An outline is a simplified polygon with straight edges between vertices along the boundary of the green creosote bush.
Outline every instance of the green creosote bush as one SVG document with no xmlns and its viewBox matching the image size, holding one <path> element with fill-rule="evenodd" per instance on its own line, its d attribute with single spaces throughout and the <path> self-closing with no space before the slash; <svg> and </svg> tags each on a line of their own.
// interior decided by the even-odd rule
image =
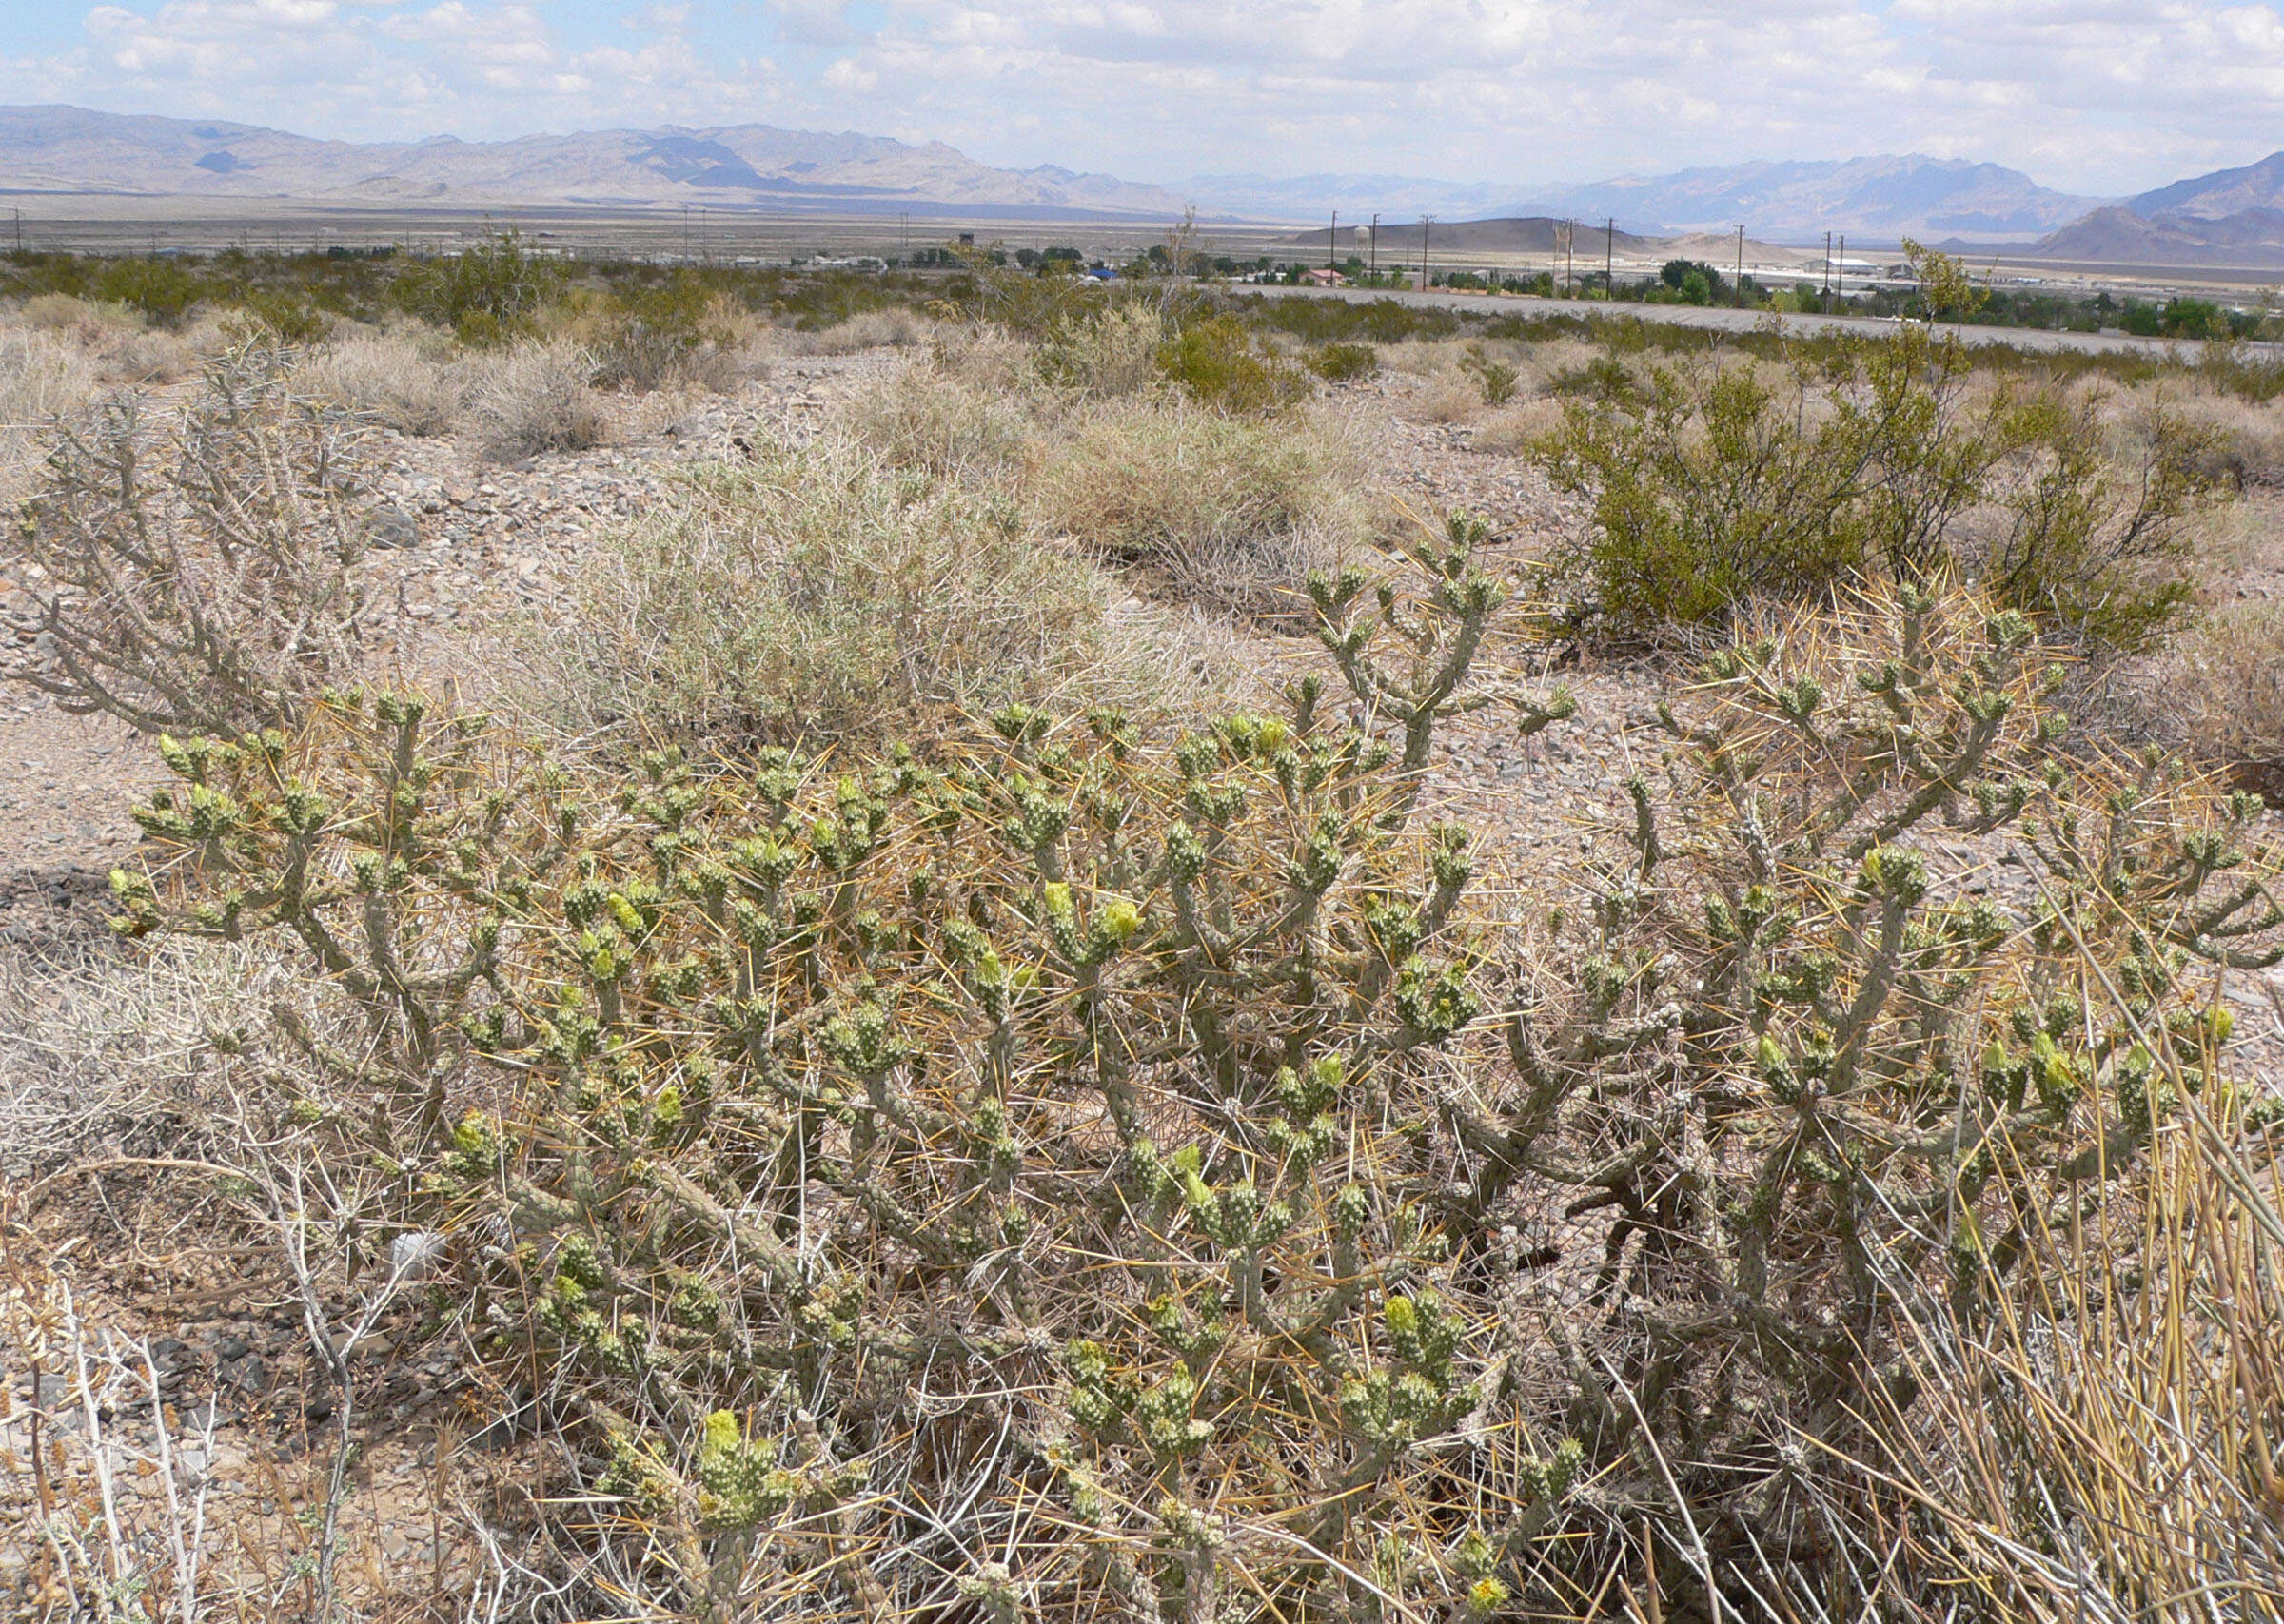
<svg viewBox="0 0 2284 1624">
<path fill-rule="evenodd" d="M 1320 378 L 1333 383 L 1352 382 L 1376 376 L 1381 368 L 1377 349 L 1370 343 L 1335 342 L 1315 346 L 1304 353 L 1304 364 Z"/>
<path fill-rule="evenodd" d="M 1863 455 L 1832 421 L 1812 428 L 1748 363 L 1686 372 L 1652 364 L 1639 385 L 1625 373 L 1626 392 L 1565 400 L 1562 423 L 1544 442 L 1538 456 L 1558 488 L 1591 499 L 1592 530 L 1574 549 L 1569 562 L 1590 588 L 1595 615 L 1615 628 L 1634 634 L 1666 623 L 1722 620 L 1761 593 L 1813 594 L 1861 566 L 1865 542 L 1850 506 Z"/>
<path fill-rule="evenodd" d="M 2179 415 L 2160 397 L 2112 433 L 2101 418 L 2098 401 L 2046 398 L 2024 406 L 2026 470 L 2002 491 L 2005 527 L 1977 562 L 1990 589 L 2006 601 L 2041 612 L 2097 642 L 2132 649 L 2146 645 L 2192 598 L 2196 588 L 2189 567 L 2195 517 L 2217 497 L 2224 466 L 2222 431 Z"/>
<path fill-rule="evenodd" d="M 520 232 L 511 229 L 480 239 L 458 253 L 410 264 L 398 274 L 388 290 L 391 302 L 404 311 L 451 328 L 462 342 L 470 347 L 496 347 L 530 336 L 541 312 L 561 297 L 569 281 L 569 266 L 528 247 Z"/>
<path fill-rule="evenodd" d="M 1512 402 L 1519 387 L 1520 372 L 1515 366 L 1491 357 L 1482 344 L 1470 345 L 1459 363 L 1460 370 L 1472 379 L 1486 404 L 1498 407 Z"/>
<path fill-rule="evenodd" d="M 573 732 L 615 724 L 641 740 L 730 751 L 914 728 L 959 712 L 1084 689 L 1103 663 L 1108 584 L 1096 567 L 1045 542 L 1007 500 L 882 466 L 858 446 L 828 439 L 804 448 L 762 440 L 752 464 L 705 466 L 688 473 L 656 513 L 611 535 L 582 575 L 568 611 L 534 632 L 537 710 Z"/>
<path fill-rule="evenodd" d="M 1890 1310 L 1930 1298 L 1983 1324 L 2033 1223 L 2076 1223 L 2131 1186 L 2148 1135 L 2179 1109 L 2231 1110 L 2208 967 L 2276 962 L 2273 860 L 2240 850 L 2247 808 L 2173 791 L 2155 761 L 2129 782 L 2080 781 L 2058 757 L 2051 673 L 2022 616 L 1910 589 L 1730 649 L 1638 735 L 1666 745 L 1573 912 L 1505 925 L 1471 901 L 1472 837 L 1410 818 L 1436 721 L 1497 697 L 1530 734 L 1567 713 L 1566 695 L 1473 690 L 1469 668 L 1507 594 L 1473 564 L 1466 521 L 1413 553 L 1422 586 L 1316 579 L 1317 633 L 1386 740 L 1338 722 L 1312 676 L 1278 716 L 1232 715 L 1161 748 L 1108 711 L 1068 725 L 1022 704 L 995 715 L 996 745 L 932 766 L 896 748 L 817 763 L 780 753 L 704 774 L 670 752 L 600 785 L 408 699 L 333 698 L 305 734 L 167 746 L 181 783 L 145 817 L 160 864 L 117 880 L 125 930 L 280 936 L 331 980 L 339 1026 L 248 1039 L 246 1062 L 297 1097 L 304 1134 L 399 1171 L 404 1224 L 454 1235 L 452 1291 L 495 1382 L 540 1371 L 617 1548 L 659 1603 L 719 1620 L 781 1611 L 885 1619 L 951 1578 L 996 1617 L 1417 1617 L 1573 1606 L 1659 1523 L 1680 1550 L 1658 1564 L 1676 1603 L 1769 1582 L 1847 1595 L 1850 1548 L 1823 1536 L 1806 1483 L 1845 1497 L 1869 1384 L 1912 1415 Z M 1958 842 L 2022 863 L 2029 894 L 1979 897 Z M 1551 1205 L 1585 1225 L 1530 1263 L 1517 1235 Z M 1860 1577 L 1932 1597 L 1949 1575 L 1903 1569 Z M 1518 1271 L 1551 1267 L 1557 1291 L 1533 1298 Z M 920 1508 L 964 1507 L 957 1539 Z"/>
<path fill-rule="evenodd" d="M 1651 364 L 1640 380 L 1612 357 L 1555 382 L 1565 400 L 1562 424 L 1534 452 L 1559 488 L 1591 501 L 1590 528 L 1566 552 L 1592 616 L 1611 630 L 1637 636 L 1664 624 L 1728 620 L 1759 596 L 1811 597 L 1869 569 L 1906 583 L 1964 572 L 2005 604 L 2038 614 L 2095 643 L 2129 649 L 2145 644 L 2193 595 L 2180 571 L 2197 516 L 2215 498 L 2225 461 L 2221 430 L 2176 412 L 2161 398 L 2120 425 L 2106 420 L 2103 397 L 1999 382 L 1979 388 L 1971 357 L 1955 339 L 1912 328 L 1768 377 L 1748 361 L 1684 369 Z"/>
<path fill-rule="evenodd" d="M 44 573 L 35 594 L 41 642 L 10 674 L 78 714 L 106 711 L 142 731 L 226 732 L 295 725 L 317 692 L 357 669 L 366 603 L 353 570 L 367 542 L 364 499 L 372 464 L 351 420 L 301 395 L 288 352 L 246 343 L 211 362 L 170 432 L 162 437 L 150 425 L 146 401 L 131 392 L 108 399 L 87 423 L 64 428 L 5 551 Z"/>
<path fill-rule="evenodd" d="M 646 392 L 676 382 L 722 382 L 738 338 L 724 296 L 697 272 L 678 268 L 662 282 L 622 284 L 610 289 L 596 343 L 599 382 Z"/>
<path fill-rule="evenodd" d="M 1271 416 L 1284 412 L 1307 398 L 1310 388 L 1307 375 L 1295 368 L 1233 315 L 1221 315 L 1185 321 L 1158 348 L 1156 362 L 1159 371 L 1203 404 L 1231 415 Z"/>
<path fill-rule="evenodd" d="M 172 259 L 135 257 L 105 262 L 93 277 L 90 291 L 94 299 L 132 308 L 153 323 L 171 328 L 181 324 L 200 299 L 203 284 L 194 270 Z"/>
</svg>

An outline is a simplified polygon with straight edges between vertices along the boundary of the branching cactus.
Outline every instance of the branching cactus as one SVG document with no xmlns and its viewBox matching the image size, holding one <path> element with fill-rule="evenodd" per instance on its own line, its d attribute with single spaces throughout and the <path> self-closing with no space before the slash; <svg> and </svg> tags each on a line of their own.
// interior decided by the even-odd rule
<svg viewBox="0 0 2284 1624">
<path fill-rule="evenodd" d="M 1800 1431 L 1845 1449 L 1865 1383 L 1891 1379 L 1890 1310 L 2020 1257 L 2026 1232 L 2077 1223 L 2117 1195 L 2167 1101 L 2209 1086 L 2229 1028 L 2215 975 L 2284 958 L 2273 854 L 2242 849 L 2251 807 L 2166 783 L 2156 764 L 2128 785 L 2064 753 L 2066 720 L 2046 707 L 2059 681 L 2018 616 L 1906 588 L 1730 648 L 1642 732 L 1666 744 L 1658 782 L 1638 778 L 1592 912 L 1518 968 L 1525 993 L 1506 1031 L 1519 1086 L 1498 1112 L 1454 1094 L 1448 1107 L 1477 1165 L 1443 1206 L 1477 1224 L 1495 1219 L 1519 1184 L 1546 1179 L 1577 1191 L 1573 1216 L 1601 1215 L 1590 1319 L 1569 1352 L 1593 1448 L 1635 1448 L 1644 1429 L 1690 1491 L 1729 1509 L 1733 1536 L 1812 1536 L 1808 1529 L 1756 1527 L 1780 1502 L 1762 1470 Z"/>
<path fill-rule="evenodd" d="M 1473 570 L 1461 527 L 1417 598 L 1328 586 L 1323 612 L 1365 725 L 1330 723 L 1320 680 L 1297 682 L 1285 714 L 1236 716 L 1161 744 L 1108 711 L 1070 722 L 1014 706 L 973 749 L 706 769 L 662 753 L 619 774 L 575 775 L 407 701 L 334 698 L 301 735 L 173 748 L 182 783 L 148 816 L 163 861 L 120 884 L 125 928 L 273 936 L 328 980 L 335 1010 L 248 1040 L 311 1130 L 400 1171 L 404 1223 L 452 1236 L 450 1301 L 505 1402 L 537 1399 L 580 1438 L 627 1557 L 698 1615 L 886 1618 L 955 1602 L 968 1615 L 1174 1620 L 1492 1617 L 1576 1603 L 1639 1512 L 1691 1496 L 1715 1544 L 1790 1527 L 1793 1427 L 1841 1441 L 1861 1381 L 1887 1377 L 1884 1303 L 1986 1273 L 1956 1266 L 2109 1189 L 2168 1109 L 2233 1109 L 2205 966 L 2258 963 L 2276 949 L 2265 869 L 2225 806 L 2191 816 L 2155 773 L 2106 808 L 2059 756 L 2043 663 L 2017 621 L 1926 597 L 1865 602 L 1833 643 L 1790 629 L 1724 656 L 1644 735 L 1665 741 L 1586 910 L 1516 950 L 1472 904 L 1474 838 L 1408 817 L 1435 721 L 1458 709 L 1499 594 Z M 1554 1251 L 1585 1309 L 1546 1319 L 1514 1309 L 1512 1213 L 1555 1192 L 1583 1230 Z"/>
<path fill-rule="evenodd" d="M 1521 736 L 1527 737 L 1577 713 L 1576 701 L 1565 686 L 1542 698 L 1513 685 L 1469 684 L 1468 679 L 1494 616 L 1510 599 L 1509 586 L 1482 570 L 1476 552 L 1489 531 L 1483 519 L 1462 513 L 1448 518 L 1443 535 L 1416 541 L 1408 549 L 1410 559 L 1429 582 L 1429 591 L 1408 600 L 1393 581 L 1378 582 L 1366 608 L 1368 577 L 1353 568 L 1335 578 L 1314 571 L 1306 582 L 1316 616 L 1316 635 L 1367 711 L 1388 719 L 1401 732 L 1401 767 L 1415 778 L 1426 768 L 1436 726 L 1448 717 L 1504 704 L 1515 711 Z M 1401 663 L 1388 663 L 1391 645 Z"/>
<path fill-rule="evenodd" d="M 107 711 L 145 733 L 293 725 L 325 683 L 342 680 L 360 664 L 366 602 L 354 567 L 366 547 L 365 486 L 373 468 L 354 421 L 296 395 L 289 354 L 247 344 L 213 360 L 170 434 L 157 434 L 143 398 L 129 392 L 107 401 L 88 423 L 68 426 L 12 535 L 0 540 L 0 557 L 39 569 L 36 626 L 45 655 L 10 673 L 74 712 Z"/>
<path fill-rule="evenodd" d="M 665 1555 L 685 1605 L 722 1619 L 793 1602 L 878 1618 L 913 1605 L 965 1550 L 1020 1554 L 959 1573 L 978 1609 L 1208 1620 L 1262 1596 L 1302 1607 L 1380 1607 L 1360 1576 L 1445 1470 L 1437 1461 L 1463 1423 L 1492 1502 L 1550 1508 L 1575 1479 L 1490 1368 L 1495 1340 L 1425 1197 L 1443 1156 L 1426 1082 L 1482 1012 L 1467 832 L 1408 826 L 1414 774 L 1439 720 L 1477 703 L 1462 688 L 1504 591 L 1476 571 L 1465 524 L 1432 556 L 1421 598 L 1391 586 L 1338 635 L 1365 725 L 1330 721 L 1318 677 L 1295 684 L 1286 714 L 1236 715 L 1159 746 L 1108 711 L 1073 723 L 1011 706 L 984 748 L 927 760 L 899 750 L 825 769 L 780 753 L 731 773 L 654 755 L 616 783 L 573 778 L 468 720 L 433 717 L 417 701 L 333 696 L 303 735 L 168 746 L 181 783 L 145 820 L 167 860 L 120 885 L 124 928 L 277 936 L 330 981 L 336 1013 L 263 1040 L 300 1116 L 403 1172 L 404 1223 L 452 1233 L 471 1332 L 504 1383 L 544 1370 L 546 1397 L 594 1442 L 596 1480 Z M 1493 1519 L 1489 1566 L 1429 1554 L 1406 1562 L 1410 1606 L 1522 1593 L 1530 1530 Z M 909 1507 L 966 1505 L 985 1537 L 948 1543 Z M 1041 1516 L 1084 1535 L 1040 1546 L 1013 1537 Z"/>
</svg>

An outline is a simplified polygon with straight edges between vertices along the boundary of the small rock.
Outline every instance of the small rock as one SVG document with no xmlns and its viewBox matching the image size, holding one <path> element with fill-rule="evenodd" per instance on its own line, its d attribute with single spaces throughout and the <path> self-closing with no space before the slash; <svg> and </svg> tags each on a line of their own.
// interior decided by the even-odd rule
<svg viewBox="0 0 2284 1624">
<path fill-rule="evenodd" d="M 386 550 L 409 549 L 419 545 L 420 536 L 418 524 L 413 515 L 394 503 L 375 509 L 368 521 L 368 538 L 373 546 Z"/>
</svg>

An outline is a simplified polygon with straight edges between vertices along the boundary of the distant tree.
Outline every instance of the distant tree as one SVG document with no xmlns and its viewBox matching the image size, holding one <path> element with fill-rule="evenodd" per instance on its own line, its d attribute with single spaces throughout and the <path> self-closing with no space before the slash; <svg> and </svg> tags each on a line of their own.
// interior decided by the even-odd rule
<svg viewBox="0 0 2284 1624">
<path fill-rule="evenodd" d="M 1680 289 L 1683 302 L 1693 305 L 1708 305 L 1711 302 L 1712 290 L 1704 273 L 1692 267 L 1683 278 Z"/>
<path fill-rule="evenodd" d="M 1907 236 L 1900 243 L 1905 259 L 1920 284 L 1922 299 L 1933 317 L 1960 323 L 1978 315 L 1991 299 L 1988 287 L 1976 285 L 1963 260 L 1922 245 Z"/>
</svg>

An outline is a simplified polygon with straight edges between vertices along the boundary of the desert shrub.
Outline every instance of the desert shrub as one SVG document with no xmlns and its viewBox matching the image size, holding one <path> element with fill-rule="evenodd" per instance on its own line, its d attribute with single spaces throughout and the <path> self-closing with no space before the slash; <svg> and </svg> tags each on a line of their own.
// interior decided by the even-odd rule
<svg viewBox="0 0 2284 1624">
<path fill-rule="evenodd" d="M 97 370 L 86 348 L 71 337 L 42 326 L 0 329 L 0 503 L 11 504 L 45 451 L 45 440 L 53 420 L 85 407 L 100 386 Z"/>
<path fill-rule="evenodd" d="M 940 477 L 1008 474 L 1022 462 L 1034 428 L 1022 399 L 1021 381 L 1004 377 L 997 387 L 975 378 L 963 361 L 939 355 L 913 362 L 856 395 L 840 416 L 852 434 L 893 467 L 916 469 Z"/>
<path fill-rule="evenodd" d="M 1160 360 L 1169 342 L 1169 322 L 1156 304 L 1142 300 L 1128 300 L 1085 311 L 1049 330 L 1034 346 L 1038 375 L 1055 388 L 1096 399 L 1118 399 L 1143 393 L 1158 385 L 1165 373 Z"/>
<path fill-rule="evenodd" d="M 2272 599 L 2233 601 L 2211 610 L 2180 636 L 2164 682 L 2167 695 L 2186 728 L 2192 748 L 2203 758 L 2237 766 L 2257 781 L 2258 790 L 2284 805 L 2284 603 Z"/>
<path fill-rule="evenodd" d="M 594 387 L 599 365 L 592 352 L 576 343 L 529 342 L 470 362 L 466 414 L 486 455 L 501 460 L 513 460 L 550 451 L 580 451 L 608 442 L 614 428 L 610 407 Z"/>
<path fill-rule="evenodd" d="M 403 329 L 348 331 L 306 354 L 300 370 L 301 382 L 313 394 L 409 436 L 427 437 L 445 435 L 455 427 L 465 406 L 462 380 L 447 356 L 437 354 L 425 332 Z"/>
<path fill-rule="evenodd" d="M 530 334 L 541 310 L 561 296 L 569 280 L 568 266 L 528 248 L 518 231 L 492 234 L 455 254 L 411 264 L 399 273 L 390 288 L 390 299 L 402 310 L 451 328 L 463 343 L 481 348 L 511 343 Z"/>
<path fill-rule="evenodd" d="M 613 290 L 596 346 L 599 382 L 646 392 L 680 382 L 719 389 L 734 379 L 738 331 L 722 295 L 700 276 L 683 268 L 663 282 L 622 286 Z"/>
<path fill-rule="evenodd" d="M 1471 566 L 1467 525 L 1428 549 L 1418 596 L 1349 577 L 1311 583 L 1320 634 L 1381 739 L 1333 720 L 1316 681 L 1297 682 L 1283 715 L 1233 715 L 1161 747 L 1109 712 L 1065 726 L 1023 706 L 995 716 L 999 743 L 938 765 L 894 749 L 700 773 L 668 753 L 592 787 L 482 724 L 398 699 L 327 704 L 305 735 L 170 749 L 185 784 L 148 812 L 155 871 L 118 880 L 126 929 L 227 932 L 304 943 L 354 1043 L 249 1030 L 214 1064 L 274 1088 L 278 1145 L 393 1179 L 394 1213 L 358 1216 L 374 1253 L 404 1231 L 450 1237 L 438 1301 L 499 1393 L 544 1391 L 618 1600 L 729 1617 L 914 1611 L 953 1584 L 1000 1617 L 1415 1617 L 1557 1612 L 1620 1581 L 1710 1616 L 1769 1595 L 1956 1605 L 1960 1575 L 1903 1546 L 1819 1536 L 1881 1493 L 1844 1463 L 1950 1410 L 1914 1390 L 1930 1311 L 1983 1336 L 2047 1265 L 2040 1227 L 2106 1236 L 2148 1202 L 2157 1131 L 2185 1114 L 2243 1115 L 2206 966 L 2274 962 L 2278 922 L 2237 808 L 2139 781 L 2079 783 L 2055 753 L 2046 664 L 2020 616 L 1914 593 L 1856 605 L 1836 628 L 1795 620 L 1719 656 L 1653 724 L 1672 759 L 1555 914 L 1476 904 L 1468 832 L 1411 821 L 1436 722 L 1498 698 L 1533 733 L 1567 703 L 1466 685 L 1504 591 Z M 2011 829 L 2035 883 L 2031 905 L 1974 896 L 1975 843 Z M 2156 1282 L 2117 1274 L 2129 1320 Z"/>
<path fill-rule="evenodd" d="M 1596 613 L 1614 627 L 1638 632 L 1664 623 L 1722 619 L 1759 593 L 1815 593 L 1861 565 L 1863 537 L 1852 508 L 1863 454 L 1844 426 L 1829 423 L 1812 429 L 1745 363 L 1684 374 L 1654 365 L 1637 393 L 1565 401 L 1562 424 L 1542 448 L 1541 458 L 1557 488 L 1590 498 L 1593 529 L 1577 546 L 1571 562 L 1588 584 Z"/>
<path fill-rule="evenodd" d="M 2284 396 L 2284 360 L 2273 350 L 2254 351 L 2237 340 L 2214 337 L 2206 339 L 2198 369 L 2209 386 L 2251 404 L 2267 405 Z"/>
<path fill-rule="evenodd" d="M 2142 644 L 2190 599 L 2195 588 L 2183 566 L 2194 538 L 2191 522 L 2218 485 L 2215 429 L 2178 415 L 2160 398 L 2125 421 L 2114 439 L 2094 397 L 2064 398 L 2049 393 L 2028 407 L 2024 440 L 2028 463 L 2004 492 L 2005 524 L 1978 563 L 1992 590 L 2006 602 L 2056 616 L 2071 628 L 2103 642 L 2129 647 Z"/>
<path fill-rule="evenodd" d="M 1368 343 L 1335 342 L 1311 347 L 1303 355 L 1304 365 L 1329 383 L 1352 382 L 1375 376 L 1380 368 L 1378 353 L 1375 347 Z"/>
<path fill-rule="evenodd" d="M 1479 391 L 1485 404 L 1495 407 L 1506 405 L 1514 400 L 1520 381 L 1519 368 L 1493 357 L 1480 343 L 1469 346 L 1460 364 L 1460 370 L 1470 378 Z"/>
<path fill-rule="evenodd" d="M 2005 603 L 2051 618 L 2097 644 L 2129 649 L 2143 643 L 2194 595 L 2183 562 L 2196 520 L 2222 480 L 2222 431 L 2174 409 L 2161 394 L 2121 420 L 2107 412 L 2101 389 L 2073 389 L 2067 382 L 1977 383 L 1969 355 L 1954 339 L 1910 331 L 1779 369 L 1744 361 L 1680 369 L 1652 364 L 1640 377 L 1615 361 L 1554 382 L 1567 398 L 1562 425 L 1536 453 L 1559 488 L 1591 499 L 1591 529 L 1574 542 L 1569 559 L 1604 623 L 1639 633 L 1664 621 L 1700 622 L 1725 616 L 1757 593 L 1813 594 L 1865 566 L 1908 582 L 1964 571 Z"/>
<path fill-rule="evenodd" d="M 353 571 L 364 544 L 361 495 L 368 468 L 349 424 L 301 396 L 281 355 L 250 346 L 218 360 L 164 440 L 152 430 L 143 400 L 131 394 L 109 399 L 92 421 L 64 431 L 10 547 L 19 562 L 37 565 L 39 644 L 10 675 L 56 697 L 69 712 L 106 711 L 145 731 L 223 732 L 292 725 L 315 693 L 355 671 L 364 603 Z"/>
<path fill-rule="evenodd" d="M 933 330 L 930 321 L 905 305 L 856 310 L 829 325 L 784 334 L 784 342 L 798 354 L 845 355 L 881 347 L 904 348 L 927 342 Z"/>
<path fill-rule="evenodd" d="M 1261 342 L 1242 322 L 1227 315 L 1186 322 L 1157 347 L 1156 363 L 1159 371 L 1202 403 L 1228 414 L 1274 415 L 1306 399 L 1309 391 L 1307 376 Z"/>
<path fill-rule="evenodd" d="M 243 321 L 249 323 L 264 342 L 278 345 L 304 346 L 322 341 L 333 328 L 336 319 L 299 289 L 256 288 L 244 289 L 232 300 Z"/>
<path fill-rule="evenodd" d="M 179 326 L 201 297 L 201 280 L 188 268 L 176 260 L 135 257 L 108 262 L 94 278 L 91 290 L 95 298 L 133 309 L 148 321 L 169 327 Z"/>
<path fill-rule="evenodd" d="M 1324 433 L 1296 422 L 1235 419 L 1191 406 L 1135 401 L 1100 408 L 1081 418 L 1049 451 L 1032 498 L 1045 523 L 1107 557 L 1167 570 L 1178 589 L 1202 600 L 1250 611 L 1292 609 L 1294 593 L 1310 568 L 1338 566 L 1363 529 L 1356 499 L 1348 485 L 1340 449 Z"/>
<path fill-rule="evenodd" d="M 699 469 L 659 513 L 614 536 L 583 573 L 573 610 L 543 632 L 541 705 L 576 728 L 620 723 L 646 738 L 724 747 L 879 733 L 963 708 L 1044 696 L 1079 678 L 1097 656 L 1106 586 L 1093 567 L 1041 542 L 1006 503 L 883 467 L 861 447 L 829 440 L 807 449 L 765 445 L 754 466 Z"/>
<path fill-rule="evenodd" d="M 1620 401 L 1634 398 L 1638 392 L 1632 372 L 1618 355 L 1601 352 L 1583 363 L 1557 367 L 1548 380 L 1549 392 L 1557 396 Z"/>
<path fill-rule="evenodd" d="M 1469 326 L 1472 315 L 1385 298 L 1366 302 L 1283 298 L 1243 294 L 1231 302 L 1234 313 L 1250 323 L 1315 344 L 1342 342 L 1365 342 L 1384 345 L 1449 338 Z"/>
</svg>

